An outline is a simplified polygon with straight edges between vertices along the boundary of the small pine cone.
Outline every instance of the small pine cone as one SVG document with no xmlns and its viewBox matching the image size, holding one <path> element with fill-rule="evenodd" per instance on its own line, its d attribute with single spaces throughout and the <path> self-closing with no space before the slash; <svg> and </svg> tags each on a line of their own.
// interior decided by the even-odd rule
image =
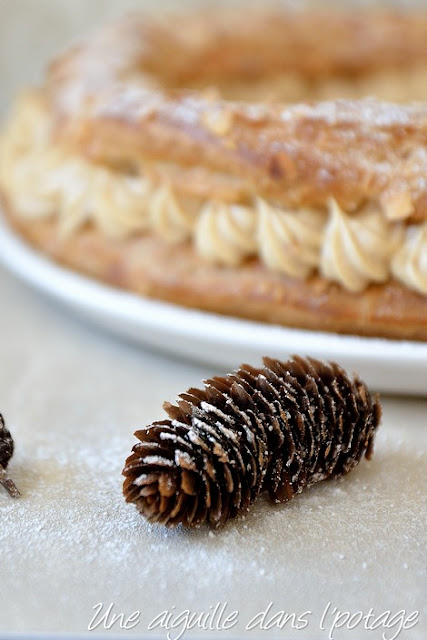
<svg viewBox="0 0 427 640">
<path fill-rule="evenodd" d="M 5 422 L 2 415 L 0 413 L 0 482 L 6 489 L 12 497 L 18 497 L 20 494 L 17 488 L 10 478 L 7 475 L 5 471 L 14 451 L 14 443 L 11 435 L 9 431 L 6 427 Z"/>
<path fill-rule="evenodd" d="M 180 395 L 176 405 L 165 403 L 164 407 L 170 418 L 156 422 L 135 434 L 139 440 L 125 464 L 124 496 L 150 521 L 172 526 L 181 523 L 190 528 L 206 522 L 217 528 L 249 507 L 261 491 L 268 491 L 270 498 L 277 503 L 286 502 L 312 484 L 330 477 L 343 475 L 357 465 L 364 453 L 368 459 L 372 456 L 374 433 L 381 418 L 381 408 L 377 399 L 373 400 L 365 384 L 355 377 L 352 381 L 336 363 L 326 364 L 315 360 L 296 357 L 286 363 L 264 357 L 264 367 L 260 369 L 245 365 L 232 374 L 207 380 L 203 389 L 191 389 Z"/>
<path fill-rule="evenodd" d="M 14 447 L 14 443 L 11 435 L 8 429 L 7 429 L 2 415 L 0 413 L 0 464 L 5 470 L 9 462 L 9 461 L 13 455 Z"/>
</svg>

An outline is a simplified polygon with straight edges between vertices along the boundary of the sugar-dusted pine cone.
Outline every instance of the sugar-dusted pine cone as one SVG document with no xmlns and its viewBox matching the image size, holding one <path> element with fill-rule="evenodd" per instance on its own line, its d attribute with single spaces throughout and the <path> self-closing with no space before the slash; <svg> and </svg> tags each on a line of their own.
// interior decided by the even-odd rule
<svg viewBox="0 0 427 640">
<path fill-rule="evenodd" d="M 13 454 L 14 448 L 14 443 L 11 435 L 8 429 L 7 429 L 2 415 L 0 413 L 0 483 L 5 487 L 12 497 L 17 497 L 20 495 L 18 489 L 12 481 L 7 475 L 5 471 L 8 464 Z"/>
<path fill-rule="evenodd" d="M 125 464 L 124 496 L 150 521 L 168 525 L 198 526 L 205 522 L 217 528 L 249 507 L 261 491 L 267 490 L 273 502 L 285 502 L 304 489 L 326 478 L 345 474 L 358 464 L 363 454 L 369 459 L 372 455 L 374 434 L 381 418 L 381 408 L 377 399 L 373 400 L 365 384 L 355 377 L 352 381 L 336 363 L 326 364 L 315 360 L 296 357 L 286 363 L 264 357 L 264 368 L 258 369 L 244 364 L 233 374 L 204 381 L 204 389 L 191 389 L 180 395 L 176 405 L 163 405 L 169 417 L 135 433 L 139 440 Z"/>
</svg>

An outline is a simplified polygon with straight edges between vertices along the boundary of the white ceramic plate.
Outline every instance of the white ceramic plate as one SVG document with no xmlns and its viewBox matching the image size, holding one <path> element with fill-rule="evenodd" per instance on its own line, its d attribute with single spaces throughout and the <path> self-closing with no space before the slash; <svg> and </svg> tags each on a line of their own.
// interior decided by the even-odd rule
<svg viewBox="0 0 427 640">
<path fill-rule="evenodd" d="M 0 259 L 7 268 L 24 281 L 99 325 L 123 336 L 168 353 L 213 365 L 223 371 L 232 369 L 242 362 L 258 363 L 263 355 L 285 358 L 294 353 L 337 361 L 349 371 L 357 371 L 369 385 L 381 391 L 427 395 L 427 344 L 412 342 L 347 336 L 279 327 L 187 309 L 174 305 L 147 299 L 104 285 L 59 266 L 31 248 L 14 233 L 0 214 Z"/>
</svg>

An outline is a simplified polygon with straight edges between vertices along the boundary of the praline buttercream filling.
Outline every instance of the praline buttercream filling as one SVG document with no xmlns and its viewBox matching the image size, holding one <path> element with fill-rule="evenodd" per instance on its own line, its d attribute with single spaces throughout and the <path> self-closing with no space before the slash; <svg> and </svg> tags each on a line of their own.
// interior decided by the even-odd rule
<svg viewBox="0 0 427 640">
<path fill-rule="evenodd" d="M 373 205 L 353 214 L 345 213 L 334 200 L 330 201 L 328 211 L 309 209 L 287 209 L 258 197 L 248 204 L 230 204 L 213 200 L 203 201 L 178 194 L 169 185 L 155 183 L 146 177 L 127 175 L 118 171 L 95 165 L 51 142 L 48 123 L 42 111 L 24 103 L 18 109 L 3 138 L 0 148 L 0 185 L 17 214 L 27 219 L 57 216 L 59 232 L 66 236 L 88 222 L 93 222 L 106 236 L 123 238 L 149 231 L 170 242 L 192 241 L 199 256 L 219 264 L 237 266 L 250 257 L 258 257 L 269 268 L 296 278 L 305 278 L 317 270 L 324 277 L 353 292 L 363 291 L 371 282 L 384 283 L 393 275 L 407 287 L 427 295 L 427 224 L 407 227 L 402 223 L 388 221 L 379 208 Z"/>
</svg>

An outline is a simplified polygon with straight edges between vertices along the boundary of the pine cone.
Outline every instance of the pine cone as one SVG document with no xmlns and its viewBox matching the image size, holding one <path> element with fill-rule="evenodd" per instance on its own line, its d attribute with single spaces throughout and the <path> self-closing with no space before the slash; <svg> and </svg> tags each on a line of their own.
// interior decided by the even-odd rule
<svg viewBox="0 0 427 640">
<path fill-rule="evenodd" d="M 14 445 L 12 437 L 6 426 L 2 415 L 0 413 L 0 466 L 2 466 L 5 470 L 11 457 L 12 457 L 14 449 Z"/>
<path fill-rule="evenodd" d="M 12 497 L 18 497 L 20 494 L 17 488 L 11 479 L 6 474 L 5 470 L 13 454 L 14 448 L 14 443 L 11 435 L 6 426 L 2 415 L 0 413 L 0 482 L 6 489 Z"/>
<path fill-rule="evenodd" d="M 176 405 L 165 403 L 164 407 L 169 417 L 135 433 L 139 440 L 125 464 L 124 496 L 150 521 L 173 527 L 180 523 L 189 527 L 200 526 L 204 521 L 217 528 L 248 508 L 261 491 L 268 491 L 270 498 L 277 503 L 286 502 L 312 484 L 330 477 L 343 475 L 357 465 L 363 454 L 369 459 L 372 455 L 374 434 L 381 418 L 381 408 L 377 399 L 372 399 L 366 386 L 356 376 L 352 381 L 336 363 L 327 364 L 311 359 L 295 357 L 287 363 L 264 357 L 264 368 L 258 369 L 245 365 L 232 374 L 207 380 L 203 389 L 191 389 L 180 395 Z"/>
</svg>

